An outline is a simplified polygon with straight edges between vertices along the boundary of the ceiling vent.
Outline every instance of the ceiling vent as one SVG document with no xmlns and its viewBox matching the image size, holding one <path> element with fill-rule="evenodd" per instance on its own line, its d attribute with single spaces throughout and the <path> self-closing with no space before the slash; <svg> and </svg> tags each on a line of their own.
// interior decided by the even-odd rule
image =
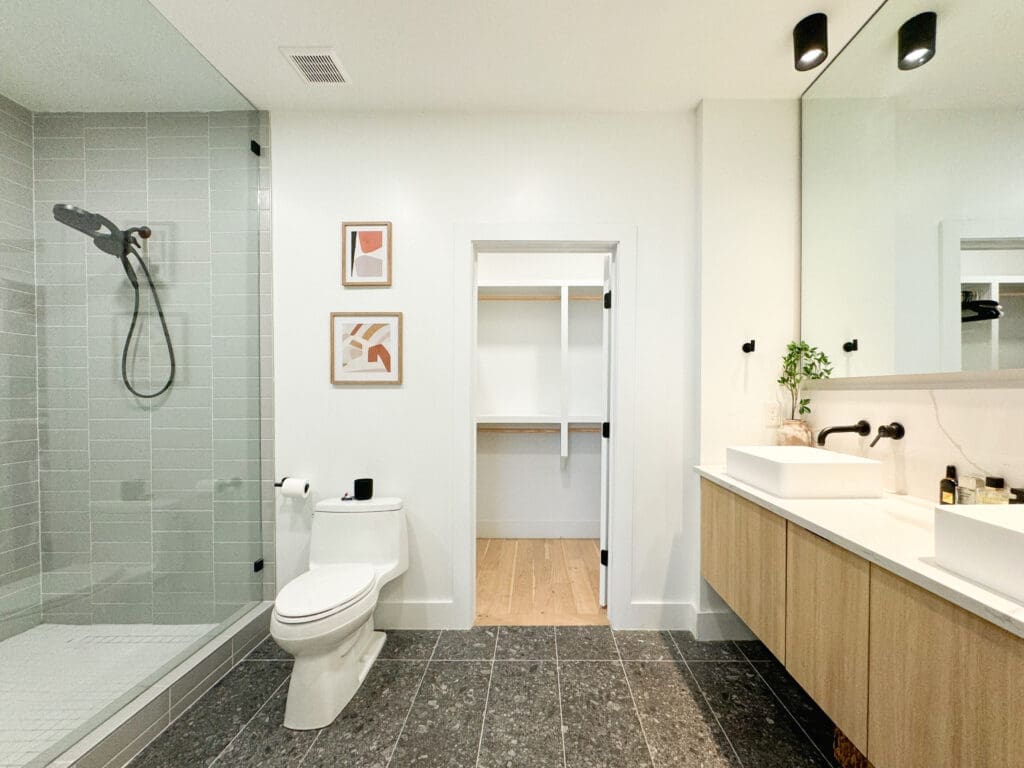
<svg viewBox="0 0 1024 768">
<path fill-rule="evenodd" d="M 281 52 L 295 68 L 307 83 L 321 85 L 347 84 L 350 79 L 343 69 L 334 51 L 329 48 L 280 48 Z"/>
</svg>

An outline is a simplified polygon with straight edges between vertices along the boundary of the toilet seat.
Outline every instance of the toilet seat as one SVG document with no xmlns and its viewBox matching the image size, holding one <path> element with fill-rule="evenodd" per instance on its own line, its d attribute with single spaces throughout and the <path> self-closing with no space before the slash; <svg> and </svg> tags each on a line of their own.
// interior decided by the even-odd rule
<svg viewBox="0 0 1024 768">
<path fill-rule="evenodd" d="M 375 580 L 375 569 L 370 565 L 365 563 L 322 566 L 312 569 L 294 579 L 283 588 L 275 601 L 275 616 L 281 623 L 308 623 L 339 613 L 362 598 L 372 590 Z"/>
</svg>

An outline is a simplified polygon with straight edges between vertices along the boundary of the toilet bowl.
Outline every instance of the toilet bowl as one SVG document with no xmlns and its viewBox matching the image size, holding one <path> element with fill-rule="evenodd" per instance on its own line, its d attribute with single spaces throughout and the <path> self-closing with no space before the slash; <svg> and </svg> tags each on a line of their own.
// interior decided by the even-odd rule
<svg viewBox="0 0 1024 768">
<path fill-rule="evenodd" d="M 408 569 L 408 540 L 401 499 L 392 498 L 352 501 L 334 498 L 318 502 L 313 518 L 309 570 L 289 582 L 277 596 L 271 618 L 270 633 L 281 648 L 295 656 L 283 724 L 294 730 L 319 729 L 331 723 L 354 696 L 384 645 L 385 633 L 374 630 L 373 617 L 381 587 Z"/>
</svg>

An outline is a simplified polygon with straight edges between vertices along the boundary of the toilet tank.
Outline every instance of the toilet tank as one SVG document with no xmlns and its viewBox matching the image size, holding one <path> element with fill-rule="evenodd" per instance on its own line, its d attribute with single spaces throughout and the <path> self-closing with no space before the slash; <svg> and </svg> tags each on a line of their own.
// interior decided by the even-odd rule
<svg viewBox="0 0 1024 768">
<path fill-rule="evenodd" d="M 404 572 L 408 564 L 408 542 L 405 515 L 400 497 L 383 497 L 362 501 L 342 499 L 335 497 L 322 500 L 316 504 L 313 516 L 310 546 L 310 568 L 340 563 L 369 563 L 386 577 Z"/>
</svg>

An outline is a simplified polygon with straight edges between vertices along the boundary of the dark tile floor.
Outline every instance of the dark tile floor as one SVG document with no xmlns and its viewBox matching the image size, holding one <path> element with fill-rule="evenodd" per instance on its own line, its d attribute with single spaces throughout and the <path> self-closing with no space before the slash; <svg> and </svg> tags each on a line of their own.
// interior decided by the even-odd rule
<svg viewBox="0 0 1024 768">
<path fill-rule="evenodd" d="M 760 643 L 698 642 L 687 632 L 613 632 L 606 627 L 480 627 L 467 631 L 392 631 L 374 668 L 350 704 L 333 724 L 319 731 L 295 732 L 281 726 L 291 661 L 269 638 L 177 720 L 131 764 L 133 768 L 186 768 L 192 766 L 290 768 L 434 768 L 685 768 L 785 768 L 831 766 L 832 725 Z"/>
</svg>

